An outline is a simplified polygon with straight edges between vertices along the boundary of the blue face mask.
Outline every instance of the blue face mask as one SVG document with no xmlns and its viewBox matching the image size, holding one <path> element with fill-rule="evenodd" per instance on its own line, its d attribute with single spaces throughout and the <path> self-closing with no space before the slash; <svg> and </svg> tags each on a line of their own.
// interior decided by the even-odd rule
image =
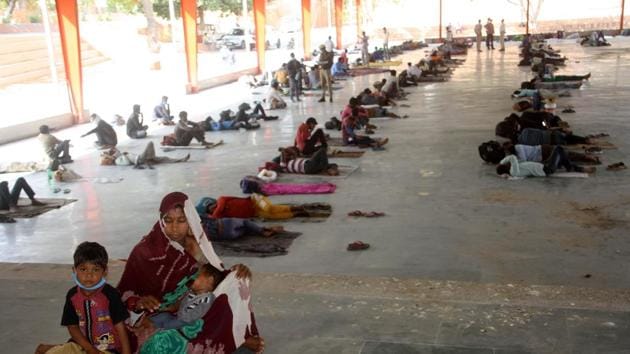
<svg viewBox="0 0 630 354">
<path fill-rule="evenodd" d="M 103 276 L 101 279 L 98 283 L 91 287 L 87 287 L 80 283 L 80 282 L 75 272 L 72 273 L 72 278 L 73 280 L 76 284 L 78 286 L 82 289 L 88 291 L 92 291 L 97 289 L 101 287 L 106 283 L 106 280 Z"/>
</svg>

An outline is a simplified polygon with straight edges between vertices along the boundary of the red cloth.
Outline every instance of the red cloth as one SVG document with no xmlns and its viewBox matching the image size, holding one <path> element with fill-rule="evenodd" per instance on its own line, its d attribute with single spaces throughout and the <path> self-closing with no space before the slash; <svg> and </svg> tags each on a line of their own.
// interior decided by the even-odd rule
<svg viewBox="0 0 630 354">
<path fill-rule="evenodd" d="M 197 263 L 195 259 L 187 253 L 177 250 L 162 231 L 158 221 L 152 229 L 133 249 L 128 259 L 118 287 L 124 301 L 128 305 L 139 297 L 151 295 L 159 299 L 176 288 L 180 280 L 196 271 Z M 196 338 L 190 340 L 188 352 L 199 350 L 193 352 L 215 352 L 222 348 L 224 353 L 230 353 L 236 350 L 232 330 L 232 313 L 226 295 L 221 295 L 214 302 L 211 308 L 203 318 L 204 322 L 203 328 Z M 185 194 L 176 192 L 168 195 L 163 199 L 160 211 L 162 215 L 174 207 L 182 204 L 188 198 Z M 137 348 L 137 338 L 130 331 L 129 335 L 134 352 Z M 258 335 L 253 313 L 252 312 L 252 332 L 247 335 Z"/>
<path fill-rule="evenodd" d="M 299 127 L 297 131 L 296 136 L 294 141 L 294 145 L 301 151 L 303 151 L 306 143 L 310 137 L 311 133 L 306 123 L 302 123 Z"/>
<path fill-rule="evenodd" d="M 352 115 L 353 109 L 350 105 L 346 105 L 344 109 L 341 114 L 341 117 L 342 121 L 346 118 Z M 358 112 L 357 118 L 368 118 L 368 110 L 362 107 L 356 107 L 356 108 Z"/>
<path fill-rule="evenodd" d="M 217 205 L 212 215 L 213 218 L 252 218 L 256 216 L 255 208 L 251 199 L 247 197 L 243 198 L 226 196 L 221 196 L 217 201 Z"/>
</svg>

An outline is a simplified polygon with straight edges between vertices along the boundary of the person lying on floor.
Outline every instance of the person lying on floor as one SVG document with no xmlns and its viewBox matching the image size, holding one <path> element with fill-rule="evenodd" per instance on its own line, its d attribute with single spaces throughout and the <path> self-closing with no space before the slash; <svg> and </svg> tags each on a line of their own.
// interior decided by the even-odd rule
<svg viewBox="0 0 630 354">
<path fill-rule="evenodd" d="M 534 146 L 518 144 L 515 145 L 510 142 L 507 142 L 502 145 L 506 155 L 516 155 L 519 161 L 543 162 L 548 160 L 556 146 L 547 144 Z M 590 164 L 602 164 L 598 157 L 577 152 L 567 151 L 567 156 L 570 161 L 577 161 Z"/>
<path fill-rule="evenodd" d="M 80 137 L 84 137 L 91 134 L 96 134 L 97 138 L 95 145 L 99 148 L 109 148 L 117 146 L 117 135 L 114 129 L 108 123 L 103 120 L 96 114 L 92 114 L 89 120 L 97 126 Z"/>
<path fill-rule="evenodd" d="M 355 132 L 358 130 L 358 126 L 357 121 L 355 116 L 349 116 L 342 121 L 342 137 L 344 145 L 353 145 L 375 147 L 379 148 L 388 143 L 388 138 L 378 139 L 373 139 L 367 136 L 359 135 Z"/>
<path fill-rule="evenodd" d="M 272 204 L 268 197 L 255 193 L 248 197 L 221 196 L 213 203 L 208 203 L 206 208 L 209 216 L 216 219 L 225 218 L 240 218 L 245 219 L 252 218 L 275 219 L 288 219 L 296 217 L 322 216 L 322 210 L 330 210 L 330 204 L 314 203 L 296 205 L 280 204 Z"/>
<path fill-rule="evenodd" d="M 319 149 L 322 148 L 327 149 L 327 144 L 326 137 L 322 129 L 315 129 L 318 123 L 314 117 L 309 117 L 306 121 L 299 126 L 294 140 L 294 144 L 302 155 L 309 156 Z"/>
<path fill-rule="evenodd" d="M 280 166 L 283 172 L 298 174 L 320 174 L 325 172 L 328 175 L 335 176 L 339 175 L 338 166 L 335 164 L 330 164 L 328 160 L 326 147 L 322 147 L 315 151 L 310 158 L 299 157 L 300 155 L 299 150 L 295 147 L 289 147 L 285 148 L 280 148 Z"/>
<path fill-rule="evenodd" d="M 537 73 L 536 81 L 549 82 L 575 81 L 580 81 L 587 80 L 591 77 L 591 73 L 584 75 L 555 75 L 552 64 L 546 64 L 544 70 L 540 76 L 541 72 Z"/>
<path fill-rule="evenodd" d="M 242 218 L 213 218 L 208 207 L 216 204 L 216 200 L 209 197 L 205 197 L 200 199 L 196 206 L 196 209 L 200 217 L 202 225 L 206 234 L 213 241 L 227 241 L 237 239 L 246 236 L 258 236 L 269 237 L 284 231 L 283 226 L 276 226 L 264 227 L 248 219 Z"/>
<path fill-rule="evenodd" d="M 174 131 L 176 142 L 176 146 L 189 146 L 193 138 L 203 145 L 212 145 L 212 143 L 207 142 L 205 139 L 205 129 L 198 123 L 192 122 L 188 120 L 187 111 L 181 111 L 179 114 L 179 120 L 175 127 Z"/>
<path fill-rule="evenodd" d="M 154 147 L 154 143 L 150 141 L 147 144 L 143 152 L 140 155 L 129 152 L 122 152 L 115 148 L 105 151 L 101 155 L 101 165 L 107 165 L 128 166 L 132 165 L 136 168 L 142 168 L 142 166 L 146 164 L 150 167 L 156 164 L 185 162 L 189 160 L 190 154 L 178 159 L 162 156 L 157 156 Z"/>
<path fill-rule="evenodd" d="M 278 116 L 273 116 L 267 115 L 263 107 L 259 102 L 255 102 L 255 106 L 252 114 L 247 112 L 252 108 L 249 104 L 244 102 L 238 106 L 238 110 L 236 114 L 236 122 L 248 122 L 252 119 L 262 119 L 266 121 L 269 120 L 273 120 L 278 119 Z"/>
<path fill-rule="evenodd" d="M 140 109 L 140 105 L 134 103 L 132 113 L 128 119 L 126 124 L 126 128 L 127 134 L 130 138 L 135 139 L 145 138 L 147 136 L 147 132 L 148 126 L 143 124 L 143 116 Z"/>
<path fill-rule="evenodd" d="M 519 133 L 517 139 L 518 144 L 528 145 L 532 146 L 549 144 L 550 145 L 563 145 L 586 144 L 591 144 L 593 141 L 589 138 L 572 134 L 573 133 L 567 133 L 557 130 L 545 130 L 529 128 L 521 129 L 520 135 Z"/>
<path fill-rule="evenodd" d="M 23 177 L 19 177 L 15 182 L 13 186 L 9 192 L 9 185 L 7 181 L 0 182 L 0 210 L 8 210 L 13 211 L 18 208 L 18 204 L 19 196 L 23 190 L 31 201 L 31 205 L 36 206 L 42 206 L 47 204 L 41 202 L 35 198 L 35 193 L 27 182 Z"/>
<path fill-rule="evenodd" d="M 539 162 L 525 161 L 519 161 L 516 155 L 508 155 L 497 165 L 496 170 L 498 175 L 506 177 L 546 177 L 551 175 L 556 172 L 559 168 L 563 168 L 568 172 L 585 172 L 590 173 L 594 171 L 594 168 L 585 168 L 572 164 L 563 148 L 559 146 L 556 146 L 549 157 L 544 164 Z"/>
<path fill-rule="evenodd" d="M 280 90 L 280 86 L 278 82 L 274 81 L 270 86 L 269 90 L 266 97 L 267 109 L 271 110 L 278 109 L 283 109 L 287 107 L 286 103 L 281 96 L 283 92 Z M 264 113 L 264 109 L 262 112 Z"/>
</svg>

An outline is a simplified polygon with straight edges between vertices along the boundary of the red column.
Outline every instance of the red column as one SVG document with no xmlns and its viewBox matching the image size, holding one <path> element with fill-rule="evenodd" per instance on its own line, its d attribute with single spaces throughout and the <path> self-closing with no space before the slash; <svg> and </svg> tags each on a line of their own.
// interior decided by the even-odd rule
<svg viewBox="0 0 630 354">
<path fill-rule="evenodd" d="M 342 42 L 343 20 L 343 0 L 335 0 L 335 15 L 336 37 L 336 48 L 338 49 L 342 49 Z"/>
<path fill-rule="evenodd" d="M 186 87 L 186 93 L 196 93 L 199 91 L 198 80 L 198 68 L 197 55 L 198 51 L 197 46 L 197 4 L 196 0 L 181 0 L 181 12 L 182 16 L 184 37 L 187 68 L 187 77 L 188 81 Z"/>
<path fill-rule="evenodd" d="M 312 17 L 311 6 L 311 0 L 301 0 L 302 6 L 302 28 L 303 36 L 304 58 L 308 60 L 311 58 L 311 30 L 312 22 L 311 15 Z"/>
<path fill-rule="evenodd" d="M 74 123 L 78 123 L 83 121 L 83 102 L 82 79 L 81 51 L 80 46 L 79 28 L 78 7 L 76 0 L 67 0 L 65 1 L 55 1 L 57 13 L 59 28 L 66 78 L 69 88 L 70 102 Z"/>
<path fill-rule="evenodd" d="M 255 30 L 256 50 L 257 54 L 258 66 L 259 71 L 263 71 L 265 68 L 265 36 L 266 0 L 254 0 L 253 3 Z"/>
<path fill-rule="evenodd" d="M 355 0 L 356 23 L 357 31 L 357 36 L 361 36 L 361 0 Z"/>
<path fill-rule="evenodd" d="M 442 0 L 439 0 L 439 41 L 442 42 Z"/>
</svg>

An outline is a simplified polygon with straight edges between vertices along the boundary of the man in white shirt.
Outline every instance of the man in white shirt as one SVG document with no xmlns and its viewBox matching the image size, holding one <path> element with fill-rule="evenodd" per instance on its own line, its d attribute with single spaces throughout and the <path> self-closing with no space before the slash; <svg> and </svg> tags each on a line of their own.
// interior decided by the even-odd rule
<svg viewBox="0 0 630 354">
<path fill-rule="evenodd" d="M 478 52 L 481 52 L 481 47 L 482 31 L 482 27 L 481 20 L 478 20 L 478 23 L 475 25 L 474 30 L 476 37 L 476 44 Z"/>
<path fill-rule="evenodd" d="M 360 38 L 361 46 L 362 64 L 366 66 L 367 67 L 369 67 L 369 61 L 370 57 L 369 52 L 369 37 L 367 36 L 365 31 L 363 31 L 361 36 Z"/>
<path fill-rule="evenodd" d="M 281 96 L 278 82 L 274 81 L 271 85 L 266 97 L 267 109 L 271 110 L 276 109 L 282 109 L 287 107 L 286 103 Z"/>
<path fill-rule="evenodd" d="M 383 27 L 383 29 L 384 37 L 383 42 L 384 60 L 390 60 L 391 58 L 389 50 L 388 41 L 389 43 L 389 34 L 386 27 Z"/>
<path fill-rule="evenodd" d="M 409 62 L 408 64 L 407 62 L 407 72 L 409 75 L 411 77 L 417 80 L 418 79 L 422 76 L 422 71 L 419 67 L 418 65 L 411 65 L 413 64 Z"/>
<path fill-rule="evenodd" d="M 390 70 L 390 74 L 387 78 L 386 76 L 386 81 L 382 88 L 381 87 L 381 92 L 385 97 L 390 98 L 394 98 L 398 97 L 399 93 L 398 82 L 396 70 Z"/>
<path fill-rule="evenodd" d="M 325 42 L 326 51 L 331 52 L 333 52 L 334 48 L 334 44 L 330 35 L 327 40 Z"/>
<path fill-rule="evenodd" d="M 499 38 L 500 46 L 500 51 L 505 51 L 505 47 L 504 45 L 506 30 L 505 26 L 504 19 L 502 19 L 500 25 L 500 34 Z"/>
</svg>

